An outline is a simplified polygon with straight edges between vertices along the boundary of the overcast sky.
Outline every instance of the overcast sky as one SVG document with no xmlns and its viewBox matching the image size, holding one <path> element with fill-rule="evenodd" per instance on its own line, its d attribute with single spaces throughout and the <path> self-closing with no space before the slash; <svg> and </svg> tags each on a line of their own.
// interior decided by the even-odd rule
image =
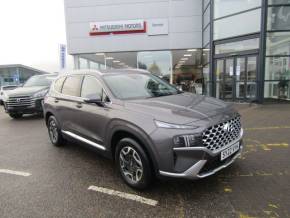
<svg viewBox="0 0 290 218">
<path fill-rule="evenodd" d="M 60 43 L 66 44 L 65 26 L 64 9 L 63 0 L 0 0 L 0 64 L 22 64 L 26 65 L 50 72 L 54 72 L 59 70 L 59 60 L 58 47 Z M 72 67 L 72 59 L 70 56 L 67 60 L 68 69 Z"/>
</svg>

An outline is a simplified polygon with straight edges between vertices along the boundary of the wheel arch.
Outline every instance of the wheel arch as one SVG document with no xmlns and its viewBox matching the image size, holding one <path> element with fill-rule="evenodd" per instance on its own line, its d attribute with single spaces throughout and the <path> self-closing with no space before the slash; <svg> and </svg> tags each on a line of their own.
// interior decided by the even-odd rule
<svg viewBox="0 0 290 218">
<path fill-rule="evenodd" d="M 48 120 L 50 116 L 54 116 L 54 114 L 52 112 L 48 111 L 45 113 L 45 117 L 44 117 L 46 125 L 48 125 Z"/>
<path fill-rule="evenodd" d="M 108 129 L 112 129 L 111 130 L 107 137 L 107 144 L 113 160 L 115 159 L 115 150 L 118 142 L 123 138 L 131 138 L 140 144 L 140 145 L 144 150 L 147 155 L 151 165 L 155 173 L 159 172 L 158 171 L 158 165 L 156 159 L 157 152 L 154 149 L 153 143 L 152 142 L 149 137 L 143 130 L 132 124 L 125 122 L 127 121 L 122 121 L 118 120 L 113 127 Z"/>
</svg>

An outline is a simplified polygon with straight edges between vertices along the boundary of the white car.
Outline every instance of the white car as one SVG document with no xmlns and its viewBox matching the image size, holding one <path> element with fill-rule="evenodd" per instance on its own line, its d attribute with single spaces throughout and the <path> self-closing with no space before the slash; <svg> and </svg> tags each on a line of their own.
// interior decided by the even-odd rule
<svg viewBox="0 0 290 218">
<path fill-rule="evenodd" d="M 10 85 L 6 86 L 2 86 L 0 89 L 0 105 L 3 105 L 3 98 L 5 91 L 12 90 L 18 87 L 17 85 Z"/>
</svg>

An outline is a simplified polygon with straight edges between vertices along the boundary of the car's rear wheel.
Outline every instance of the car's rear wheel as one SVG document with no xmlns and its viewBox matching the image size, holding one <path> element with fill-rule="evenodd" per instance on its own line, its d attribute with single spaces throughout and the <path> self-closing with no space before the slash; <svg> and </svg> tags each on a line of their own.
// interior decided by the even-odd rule
<svg viewBox="0 0 290 218">
<path fill-rule="evenodd" d="M 116 149 L 115 156 L 116 163 L 119 171 L 124 181 L 131 187 L 138 189 L 144 189 L 148 187 L 152 181 L 152 171 L 150 166 L 150 162 L 145 152 L 141 146 L 134 140 L 130 138 L 124 138 L 118 142 Z"/>
<path fill-rule="evenodd" d="M 9 113 L 9 116 L 14 119 L 18 119 L 22 117 L 24 115 L 21 113 Z"/>
<path fill-rule="evenodd" d="M 61 146 L 65 144 L 65 141 L 62 135 L 61 130 L 55 117 L 54 116 L 50 116 L 48 119 L 47 123 L 48 131 L 51 143 L 56 146 Z"/>
</svg>

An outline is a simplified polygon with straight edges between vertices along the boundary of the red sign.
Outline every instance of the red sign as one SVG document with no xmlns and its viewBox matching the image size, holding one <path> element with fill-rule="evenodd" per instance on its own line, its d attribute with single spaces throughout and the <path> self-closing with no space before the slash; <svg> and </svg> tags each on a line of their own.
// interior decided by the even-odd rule
<svg viewBox="0 0 290 218">
<path fill-rule="evenodd" d="M 127 21 L 119 21 L 99 22 L 94 22 L 90 23 L 90 35 L 93 36 L 100 35 L 119 34 L 141 33 L 146 33 L 146 21 L 142 20 L 129 20 Z"/>
</svg>

